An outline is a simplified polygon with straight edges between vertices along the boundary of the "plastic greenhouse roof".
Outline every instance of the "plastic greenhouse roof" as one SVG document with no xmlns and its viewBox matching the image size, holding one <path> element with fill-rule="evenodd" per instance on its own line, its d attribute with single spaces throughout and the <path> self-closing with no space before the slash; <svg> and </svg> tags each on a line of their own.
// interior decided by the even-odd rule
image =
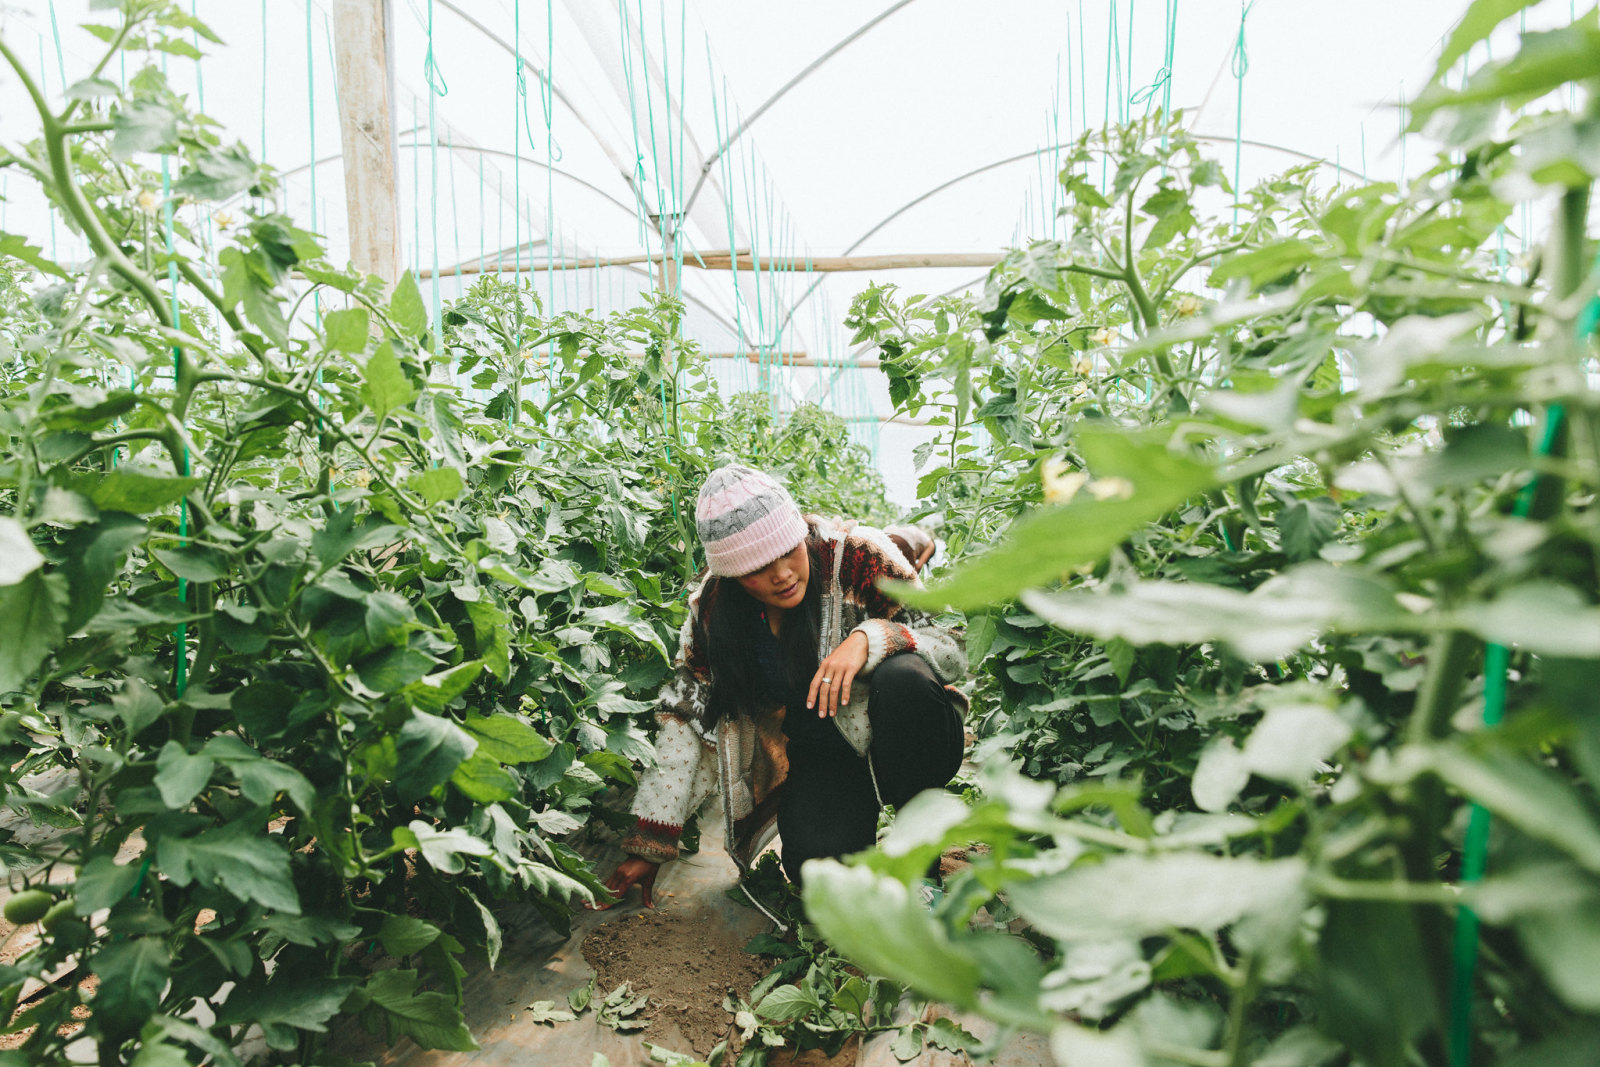
<svg viewBox="0 0 1600 1067">
<path fill-rule="evenodd" d="M 1216 0 L 830 0 L 753 4 L 746 0 L 390 0 L 402 259 L 417 270 L 659 256 L 663 239 L 646 217 L 687 211 L 680 232 L 686 259 L 731 247 L 786 261 L 786 270 L 684 269 L 685 333 L 715 354 L 790 352 L 837 364 L 854 359 L 842 318 L 853 296 L 870 282 L 895 282 L 911 292 L 953 292 L 982 282 L 984 266 L 811 273 L 806 258 L 904 253 L 991 253 L 1051 233 L 1052 144 L 1169 99 L 1232 172 L 1236 135 L 1244 184 L 1312 157 L 1381 179 L 1419 171 L 1433 147 L 1401 133 L 1400 102 L 1419 91 L 1466 0 L 1343 0 L 1342 4 Z M 334 0 L 181 0 L 225 40 L 198 60 L 167 56 L 170 81 L 285 177 L 281 206 L 328 238 L 334 259 L 344 259 L 349 245 L 332 47 Z M 912 448 L 930 429 L 879 421 L 891 412 L 881 373 L 869 368 L 784 367 L 773 375 L 782 405 L 813 398 L 851 419 L 859 439 L 874 447 L 897 500 L 913 498 Z M 98 58 L 100 44 L 79 25 L 108 18 L 84 0 L 0 0 L 0 29 L 56 98 Z M 533 274 L 555 308 L 622 308 L 653 283 L 651 263 Z M 82 260 L 84 249 L 17 175 L 0 178 L 0 229 L 25 235 L 61 260 Z M 9 70 L 0 70 L 0 145 L 35 134 L 32 108 Z M 722 358 L 712 368 L 727 390 L 759 388 L 761 368 L 746 358 Z M 1548 0 L 1529 12 L 1530 26 L 1567 18 L 1571 0 Z M 437 280 L 447 300 L 472 276 Z M 1505 26 L 1490 47 L 1509 50 L 1515 26 Z M 1170 26 L 1171 84 L 1162 84 Z"/>
</svg>

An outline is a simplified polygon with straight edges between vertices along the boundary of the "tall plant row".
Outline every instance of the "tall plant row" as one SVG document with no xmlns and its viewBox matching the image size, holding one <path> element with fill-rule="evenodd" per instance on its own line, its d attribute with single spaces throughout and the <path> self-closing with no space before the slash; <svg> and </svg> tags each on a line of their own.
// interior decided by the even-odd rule
<svg viewBox="0 0 1600 1067">
<path fill-rule="evenodd" d="M 826 938 L 864 968 L 1008 1025 L 1050 1032 L 1058 1062 L 1131 1065 L 1587 1063 L 1600 1045 L 1600 643 L 1594 498 L 1600 471 L 1593 337 L 1600 284 L 1590 218 L 1600 27 L 1593 12 L 1457 79 L 1458 61 L 1525 4 L 1479 0 L 1448 39 L 1433 86 L 1412 105 L 1414 124 L 1442 138 L 1448 151 L 1410 185 L 1337 182 L 1313 165 L 1239 191 L 1182 127 L 1157 118 L 1081 138 L 1061 170 L 1068 237 L 1011 252 L 979 295 L 928 299 L 877 286 L 857 298 L 850 323 L 878 349 L 900 410 L 934 414 L 941 435 L 919 455 L 924 512 L 940 515 L 959 566 L 908 601 L 966 611 L 981 770 L 964 795 L 926 794 L 900 813 L 879 852 L 807 867 L 805 904 Z M 971 865 L 930 915 L 908 889 L 943 848 L 977 842 Z M 1545 219 L 1533 233 L 1516 233 L 1514 204 L 1532 198 Z M 981 906 L 1028 938 L 968 926 Z"/>
<path fill-rule="evenodd" d="M 779 421 L 767 396 L 723 402 L 691 347 L 676 339 L 680 305 L 666 297 L 609 317 L 547 312 L 527 285 L 484 279 L 434 320 L 410 275 L 393 288 L 329 262 L 319 239 L 274 209 L 275 178 L 168 86 L 158 58 L 210 29 L 164 0 L 103 3 L 105 55 L 57 100 L 46 99 L 34 74 L 2 38 L 0 56 L 37 108 L 38 139 L 0 148 L 0 167 L 35 184 L 92 251 L 86 264 L 58 264 L 18 236 L 0 234 L 0 776 L 11 817 L 0 843 L 16 916 L 38 943 L 0 967 L 0 1030 L 25 1034 L 20 1062 L 60 1061 L 70 1042 L 88 1040 L 103 1062 L 233 1061 L 247 1031 L 287 1062 L 315 1062 L 336 1019 L 354 1015 L 378 1035 L 451 1050 L 475 1047 L 461 1015 L 463 960 L 499 955 L 498 904 L 519 901 L 562 930 L 575 906 L 604 892 L 568 838 L 603 814 L 595 800 L 653 759 L 647 699 L 664 676 L 694 571 L 693 492 L 713 464 L 739 457 L 778 471 L 811 509 L 871 517 L 884 513 L 882 481 L 836 417 L 810 410 Z M 104 71 L 124 58 L 131 73 L 123 90 Z"/>
</svg>

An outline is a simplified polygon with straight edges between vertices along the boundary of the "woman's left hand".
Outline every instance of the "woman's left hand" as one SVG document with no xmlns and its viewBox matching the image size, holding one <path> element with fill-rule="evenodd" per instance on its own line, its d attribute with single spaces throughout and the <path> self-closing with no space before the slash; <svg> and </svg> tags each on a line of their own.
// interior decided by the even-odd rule
<svg viewBox="0 0 1600 1067">
<path fill-rule="evenodd" d="M 823 659 L 811 682 L 807 699 L 807 709 L 816 708 L 819 717 L 836 716 L 839 708 L 849 703 L 852 682 L 867 662 L 869 648 L 866 635 L 860 632 L 852 632 L 833 652 Z"/>
</svg>

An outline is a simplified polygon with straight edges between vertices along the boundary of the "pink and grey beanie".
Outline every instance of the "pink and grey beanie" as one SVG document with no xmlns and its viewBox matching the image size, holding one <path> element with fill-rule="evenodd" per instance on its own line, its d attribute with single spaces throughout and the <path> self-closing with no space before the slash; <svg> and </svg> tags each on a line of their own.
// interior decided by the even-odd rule
<svg viewBox="0 0 1600 1067">
<path fill-rule="evenodd" d="M 787 490 L 767 474 L 742 465 L 728 464 L 712 472 L 699 492 L 696 513 L 697 531 L 705 549 L 711 574 L 726 577 L 737 577 L 759 570 L 793 549 L 807 536 L 808 526 Z"/>
</svg>

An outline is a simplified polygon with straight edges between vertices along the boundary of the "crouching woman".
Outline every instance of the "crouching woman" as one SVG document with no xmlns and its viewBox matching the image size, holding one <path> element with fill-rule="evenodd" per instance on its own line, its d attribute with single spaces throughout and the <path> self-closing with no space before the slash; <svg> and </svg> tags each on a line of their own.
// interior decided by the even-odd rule
<svg viewBox="0 0 1600 1067">
<path fill-rule="evenodd" d="M 713 472 L 699 493 L 696 518 L 710 573 L 691 597 L 673 674 L 658 697 L 658 763 L 642 779 L 634 804 L 637 825 L 621 846 L 628 854 L 605 884 L 619 897 L 637 883 L 648 907 L 660 865 L 677 857 L 682 825 L 715 792 L 722 792 L 727 850 L 743 873 L 777 833 L 784 872 L 797 884 L 806 859 L 840 856 L 872 846 L 881 805 L 902 805 L 919 791 L 946 786 L 961 764 L 966 697 L 953 688 L 965 669 L 965 653 L 957 634 L 879 591 L 878 579 L 918 580 L 906 559 L 879 530 L 801 515 L 787 490 L 762 472 L 733 464 Z"/>
</svg>

